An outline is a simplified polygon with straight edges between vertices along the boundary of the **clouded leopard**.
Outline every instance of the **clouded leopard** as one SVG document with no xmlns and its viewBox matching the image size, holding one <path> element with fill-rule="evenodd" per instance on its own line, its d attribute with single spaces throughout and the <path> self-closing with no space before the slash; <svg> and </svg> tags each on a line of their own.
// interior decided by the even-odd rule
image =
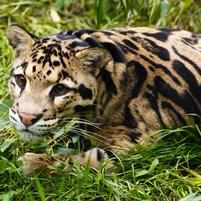
<svg viewBox="0 0 201 201">
<path fill-rule="evenodd" d="M 10 119 L 15 128 L 20 132 L 23 139 L 29 141 L 36 141 L 47 135 L 62 124 L 63 120 L 79 117 L 98 124 L 101 129 L 93 130 L 97 140 L 97 148 L 72 156 L 71 160 L 77 160 L 82 164 L 90 162 L 92 166 L 98 167 L 100 160 L 107 157 L 104 151 L 111 150 L 118 153 L 128 149 L 148 135 L 162 128 L 179 126 L 187 124 L 199 123 L 199 117 L 187 115 L 190 114 L 201 115 L 201 36 L 187 31 L 163 28 L 159 29 L 142 27 L 125 29 L 121 28 L 109 30 L 70 30 L 44 37 L 37 37 L 18 26 L 14 25 L 7 28 L 7 36 L 16 53 L 9 83 L 10 93 L 14 102 L 9 114 Z M 24 157 L 26 164 L 25 175 L 35 170 L 45 168 L 48 164 L 57 165 L 56 161 L 44 154 L 27 153 Z"/>
</svg>

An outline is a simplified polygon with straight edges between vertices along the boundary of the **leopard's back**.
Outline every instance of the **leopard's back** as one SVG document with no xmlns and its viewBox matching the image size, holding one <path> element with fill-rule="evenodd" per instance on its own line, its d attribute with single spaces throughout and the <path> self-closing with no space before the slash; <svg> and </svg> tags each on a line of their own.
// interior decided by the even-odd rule
<svg viewBox="0 0 201 201">
<path fill-rule="evenodd" d="M 98 89 L 103 92 L 97 102 L 104 107 L 104 112 L 100 111 L 100 116 L 104 116 L 104 118 L 119 122 L 120 121 L 129 128 L 137 127 L 143 133 L 149 133 L 157 130 L 163 127 L 168 127 L 185 125 L 191 123 L 200 123 L 200 118 L 192 114 L 201 115 L 201 70 L 200 66 L 201 62 L 201 35 L 181 30 L 142 28 L 134 28 L 132 29 L 121 29 L 107 30 L 89 33 L 81 33 L 77 32 L 71 33 L 78 35 L 83 40 L 87 41 L 93 45 L 106 48 L 112 55 L 115 63 L 114 67 L 109 75 L 106 75 L 111 79 L 103 80 L 105 83 L 104 89 Z M 121 109 L 117 109 L 119 105 L 119 100 L 121 103 Z"/>
</svg>

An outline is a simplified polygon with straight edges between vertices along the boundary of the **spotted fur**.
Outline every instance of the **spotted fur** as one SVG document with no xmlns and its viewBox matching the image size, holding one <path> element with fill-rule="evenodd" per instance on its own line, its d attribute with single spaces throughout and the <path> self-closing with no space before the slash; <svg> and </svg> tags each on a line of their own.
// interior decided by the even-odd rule
<svg viewBox="0 0 201 201">
<path fill-rule="evenodd" d="M 67 31 L 54 35 L 39 38 L 32 35 L 18 26 L 10 26 L 7 31 L 8 40 L 16 50 L 16 58 L 14 62 L 9 84 L 14 103 L 10 111 L 10 120 L 25 140 L 32 141 L 38 140 L 42 136 L 49 133 L 58 126 L 60 122 L 67 118 L 80 117 L 84 118 L 100 125 L 101 129 L 95 130 L 88 129 L 96 133 L 97 146 L 107 150 L 119 151 L 128 149 L 147 135 L 162 128 L 179 126 L 188 124 L 199 123 L 199 116 L 189 116 L 189 114 L 201 115 L 201 35 L 181 30 L 167 29 L 141 28 L 102 30 L 98 31 L 92 30 Z M 99 162 L 102 151 L 93 152 Z"/>
</svg>

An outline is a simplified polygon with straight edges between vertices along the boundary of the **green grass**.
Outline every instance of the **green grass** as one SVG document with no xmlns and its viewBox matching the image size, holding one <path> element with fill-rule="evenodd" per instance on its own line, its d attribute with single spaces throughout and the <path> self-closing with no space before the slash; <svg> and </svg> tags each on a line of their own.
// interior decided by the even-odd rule
<svg viewBox="0 0 201 201">
<path fill-rule="evenodd" d="M 88 0 L 59 0 L 55 1 L 41 0 L 37 1 L 23 0 L 0 0 L 0 81 L 1 85 L 0 90 L 0 199 L 4 201 L 13 200 L 23 200 L 27 201 L 32 200 L 55 200 L 59 201 L 74 200 L 103 200 L 108 201 L 112 200 L 167 201 L 165 200 L 196 201 L 201 200 L 200 190 L 201 182 L 201 169 L 200 165 L 201 157 L 201 131 L 199 126 L 190 127 L 173 130 L 165 130 L 160 132 L 161 139 L 154 144 L 146 146 L 138 145 L 125 157 L 118 158 L 115 167 L 111 172 L 105 172 L 103 167 L 97 172 L 87 167 L 80 167 L 76 164 L 72 166 L 72 171 L 63 173 L 61 167 L 58 174 L 53 175 L 37 174 L 26 177 L 22 175 L 18 158 L 28 151 L 53 153 L 59 148 L 60 151 L 64 151 L 66 136 L 62 139 L 58 138 L 54 140 L 49 139 L 39 145 L 31 145 L 20 140 L 16 132 L 10 125 L 8 121 L 8 109 L 11 103 L 8 93 L 7 82 L 13 56 L 13 52 L 7 41 L 5 34 L 5 29 L 9 24 L 16 23 L 27 28 L 30 31 L 37 35 L 43 35 L 55 33 L 67 29 L 78 29 L 91 28 L 95 29 L 104 28 L 138 26 L 159 26 L 177 28 L 182 28 L 196 32 L 201 32 L 201 9 L 199 0 L 169 0 L 169 4 L 167 0 Z M 55 9 L 61 18 L 59 22 L 55 22 L 51 15 L 51 9 Z M 55 134 L 58 136 L 66 132 L 64 128 Z M 74 141 L 79 140 L 74 136 Z"/>
</svg>

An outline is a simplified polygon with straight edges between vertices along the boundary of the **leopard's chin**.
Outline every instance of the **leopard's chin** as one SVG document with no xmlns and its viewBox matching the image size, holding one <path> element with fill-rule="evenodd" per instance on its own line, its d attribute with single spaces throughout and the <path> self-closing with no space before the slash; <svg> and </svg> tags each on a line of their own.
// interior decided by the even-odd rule
<svg viewBox="0 0 201 201">
<path fill-rule="evenodd" d="M 44 136 L 41 136 L 37 135 L 34 133 L 27 131 L 20 131 L 18 132 L 20 136 L 22 139 L 23 140 L 27 142 L 35 144 L 36 143 L 38 143 L 44 140 Z"/>
</svg>

